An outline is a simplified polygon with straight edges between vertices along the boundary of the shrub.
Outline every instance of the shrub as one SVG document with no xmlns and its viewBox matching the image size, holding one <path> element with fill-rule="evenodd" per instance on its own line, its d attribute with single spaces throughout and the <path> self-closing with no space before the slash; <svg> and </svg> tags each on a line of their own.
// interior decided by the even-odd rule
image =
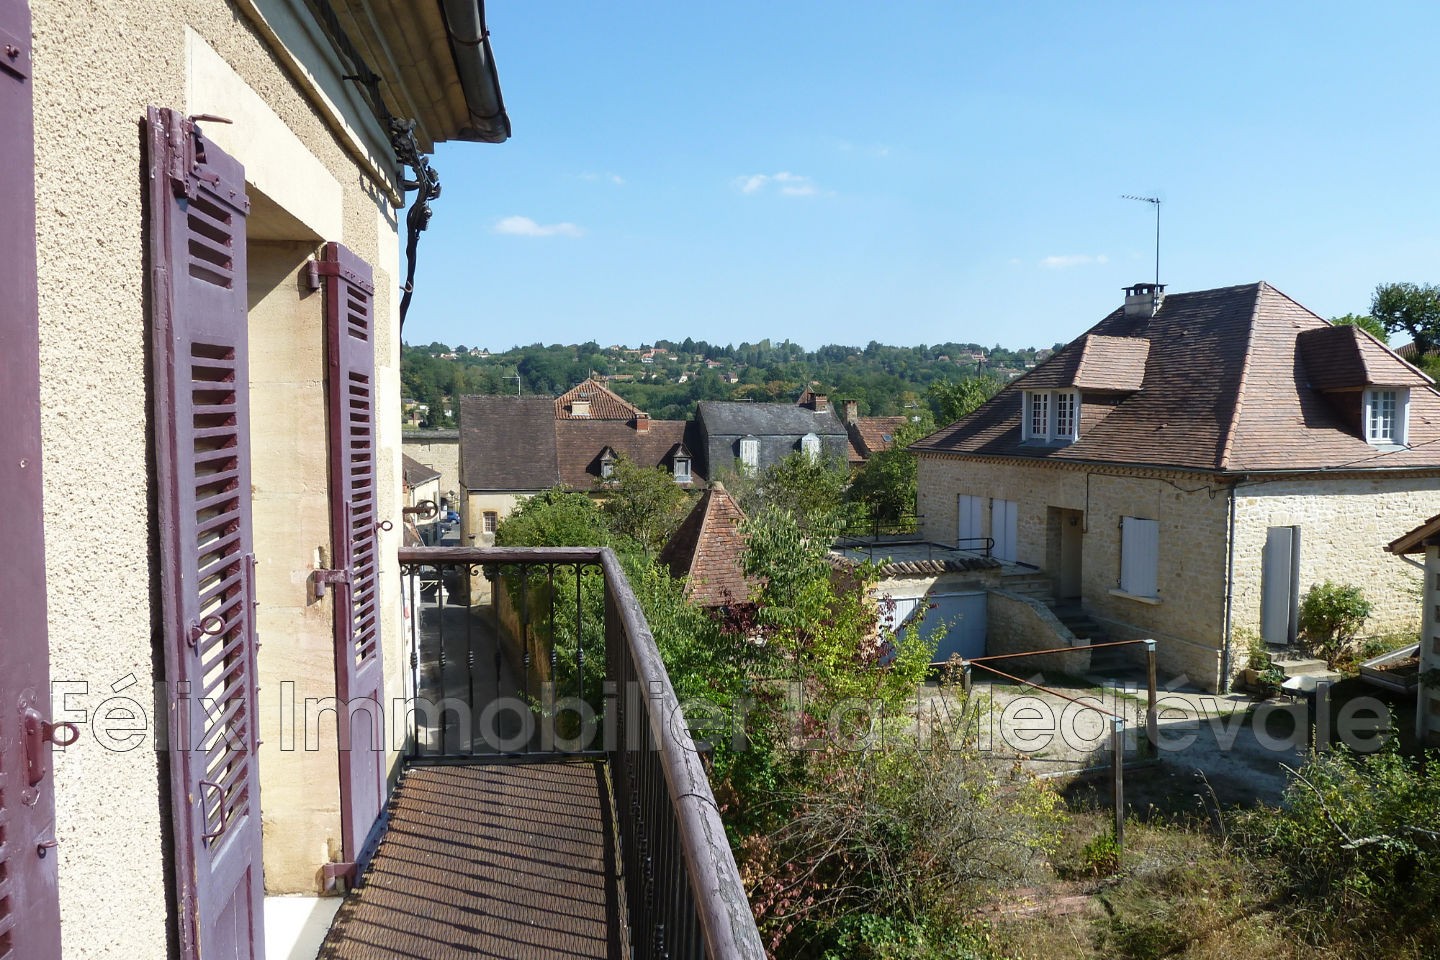
<svg viewBox="0 0 1440 960">
<path fill-rule="evenodd" d="M 1316 654 L 1333 663 L 1354 638 L 1370 615 L 1372 606 L 1358 586 L 1337 584 L 1328 580 L 1310 587 L 1300 605 L 1298 626 Z"/>
</svg>

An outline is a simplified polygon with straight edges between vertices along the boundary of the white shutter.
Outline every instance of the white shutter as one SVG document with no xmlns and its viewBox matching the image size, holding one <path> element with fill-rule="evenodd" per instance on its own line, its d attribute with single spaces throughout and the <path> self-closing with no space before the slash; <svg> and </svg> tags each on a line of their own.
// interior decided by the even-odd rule
<svg viewBox="0 0 1440 960">
<path fill-rule="evenodd" d="M 1136 596 L 1153 597 L 1158 596 L 1158 521 L 1127 516 L 1122 519 L 1122 547 L 1121 590 Z"/>
<path fill-rule="evenodd" d="M 999 561 L 1014 563 L 1017 558 L 1017 502 L 995 498 L 992 502 L 991 519 L 991 536 L 994 541 L 992 556 Z"/>
<path fill-rule="evenodd" d="M 957 548 L 968 550 L 983 550 L 983 518 L 984 501 L 981 497 L 961 494 L 957 498 Z"/>
</svg>

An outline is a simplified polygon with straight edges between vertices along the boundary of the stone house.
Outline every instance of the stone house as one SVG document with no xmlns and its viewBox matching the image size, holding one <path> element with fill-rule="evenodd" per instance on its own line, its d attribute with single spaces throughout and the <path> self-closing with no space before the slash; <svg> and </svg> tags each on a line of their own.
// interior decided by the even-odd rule
<svg viewBox="0 0 1440 960">
<path fill-rule="evenodd" d="M 1423 587 L 1421 595 L 1421 622 L 1419 634 L 1419 681 L 1417 690 L 1416 734 L 1418 742 L 1426 746 L 1440 746 L 1440 688 L 1435 671 L 1440 670 L 1440 515 L 1436 515 L 1388 544 L 1385 549 L 1396 556 L 1407 558 L 1418 555 L 1423 559 L 1414 562 L 1420 564 L 1423 570 Z"/>
<path fill-rule="evenodd" d="M 850 445 L 846 430 L 822 395 L 811 400 L 809 406 L 774 403 L 758 403 L 727 401 L 702 401 L 698 403 L 695 422 L 697 451 L 706 475 L 714 478 L 739 465 L 748 472 L 763 471 L 796 452 L 850 461 Z"/>
<path fill-rule="evenodd" d="M 1376 632 L 1413 628 L 1412 569 L 1382 549 L 1415 513 L 1440 513 L 1440 398 L 1429 378 L 1358 328 L 1332 325 L 1264 282 L 1167 296 L 1160 285 L 1128 287 L 1124 304 L 971 414 L 918 442 L 918 506 L 925 539 L 963 547 L 1045 573 L 1055 600 L 1084 612 L 1114 639 L 1155 638 L 1162 670 L 1209 688 L 1223 688 L 1244 664 L 1245 637 L 1257 633 L 1276 647 L 1295 641 L 1298 602 L 1310 585 L 1326 579 L 1362 585 L 1376 607 L 1369 628 Z"/>
<path fill-rule="evenodd" d="M 460 399 L 460 482 L 464 491 L 461 527 L 461 545 L 492 546 L 498 522 L 512 512 L 521 500 L 557 485 L 560 481 L 555 443 L 554 403 L 546 396 L 465 396 Z"/>
<path fill-rule="evenodd" d="M 440 140 L 504 141 L 509 133 L 479 3 L 291 0 L 0 0 L 0 410 L 0 533 L 10 552 L 0 577 L 0 955 L 42 960 L 65 957 L 263 957 L 266 894 L 313 893 L 352 875 L 392 787 L 399 753 L 351 703 L 402 697 L 400 350 L 403 215 L 410 181 L 424 185 L 411 209 L 418 224 L 437 190 L 426 156 Z M 309 699 L 333 705 L 314 719 L 297 712 Z M 349 751 L 336 737 L 359 716 Z"/>
</svg>

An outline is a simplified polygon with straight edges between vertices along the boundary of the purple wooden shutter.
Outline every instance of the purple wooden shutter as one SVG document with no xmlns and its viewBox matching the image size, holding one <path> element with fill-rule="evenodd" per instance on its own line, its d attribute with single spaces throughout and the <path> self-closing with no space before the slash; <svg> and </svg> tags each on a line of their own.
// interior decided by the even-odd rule
<svg viewBox="0 0 1440 960">
<path fill-rule="evenodd" d="M 256 718 L 253 548 L 251 526 L 245 223 L 249 207 L 242 167 L 207 140 L 197 124 L 172 110 L 151 108 L 148 114 L 154 430 L 165 657 L 170 699 L 168 725 L 181 954 L 188 958 L 258 958 L 263 956 L 263 893 Z"/>
<path fill-rule="evenodd" d="M 33 103 L 30 75 L 31 36 L 28 4 L 22 0 L 0 0 L 0 292 L 0 484 L 0 543 L 7 554 L 0 564 L 0 959 L 59 960 L 60 932 L 55 855 L 52 848 L 54 837 L 54 801 L 50 749 L 42 734 L 50 712 L 42 499 L 34 188 Z"/>
<path fill-rule="evenodd" d="M 375 436 L 375 368 L 373 284 L 371 267 L 343 245 L 326 243 L 318 268 L 325 280 L 331 494 L 335 565 L 349 574 L 335 594 L 335 638 L 339 736 L 343 859 L 357 864 L 383 806 L 386 785 L 382 709 L 384 695 L 379 602 Z"/>
</svg>

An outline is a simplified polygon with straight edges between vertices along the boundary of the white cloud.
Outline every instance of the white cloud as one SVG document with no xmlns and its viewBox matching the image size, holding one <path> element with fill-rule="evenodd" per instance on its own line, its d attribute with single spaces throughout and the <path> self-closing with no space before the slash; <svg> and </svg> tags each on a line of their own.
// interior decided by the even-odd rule
<svg viewBox="0 0 1440 960">
<path fill-rule="evenodd" d="M 579 175 L 579 179 L 591 182 L 597 182 L 601 181 L 608 182 L 617 186 L 623 186 L 626 182 L 624 178 L 618 174 L 611 172 L 598 173 L 592 172 L 587 172 Z"/>
<path fill-rule="evenodd" d="M 1048 269 L 1065 269 L 1078 266 L 1101 265 L 1108 262 L 1108 256 L 1103 254 L 1097 255 L 1071 254 L 1069 255 L 1054 255 L 1045 257 L 1040 261 L 1040 265 Z"/>
<path fill-rule="evenodd" d="M 819 195 L 821 192 L 818 186 L 808 177 L 784 171 L 773 174 L 754 174 L 737 178 L 735 184 L 742 194 L 754 194 L 759 193 L 773 186 L 781 196 L 803 197 Z"/>
<path fill-rule="evenodd" d="M 503 218 L 494 225 L 494 232 L 506 235 L 532 237 L 549 237 L 554 236 L 577 237 L 583 236 L 585 230 L 573 223 L 565 222 L 550 224 L 541 224 L 528 217 L 515 215 Z"/>
</svg>

